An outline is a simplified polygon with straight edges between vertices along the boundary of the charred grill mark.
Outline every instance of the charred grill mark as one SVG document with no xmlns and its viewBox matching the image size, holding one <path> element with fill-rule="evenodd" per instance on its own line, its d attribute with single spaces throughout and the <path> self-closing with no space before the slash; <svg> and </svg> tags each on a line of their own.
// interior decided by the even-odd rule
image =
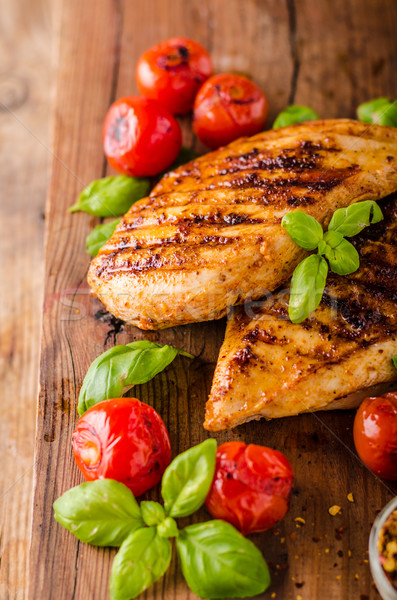
<svg viewBox="0 0 397 600">
<path fill-rule="evenodd" d="M 244 336 L 243 341 L 249 344 L 254 343 L 258 341 L 263 342 L 269 344 L 273 344 L 282 345 L 288 343 L 289 340 L 284 336 L 281 338 L 271 334 L 267 331 L 263 329 L 260 329 L 258 325 L 256 325 L 255 328 L 250 331 Z"/>
<path fill-rule="evenodd" d="M 266 221 L 260 218 L 253 218 L 248 215 L 241 213 L 222 213 L 220 210 L 215 212 L 206 214 L 195 214 L 178 216 L 176 215 L 166 215 L 164 212 L 157 216 L 152 226 L 167 224 L 174 226 L 186 226 L 190 227 L 194 225 L 199 225 L 203 224 L 207 226 L 212 225 L 222 227 L 227 227 L 241 224 L 250 225 L 259 224 Z M 127 232 L 145 224 L 142 218 L 138 224 L 135 218 L 129 222 L 123 222 L 123 231 Z"/>
<path fill-rule="evenodd" d="M 248 344 L 246 347 L 239 349 L 232 359 L 233 364 L 234 363 L 241 369 L 245 368 L 251 361 L 256 360 L 262 362 L 252 351 Z"/>
</svg>

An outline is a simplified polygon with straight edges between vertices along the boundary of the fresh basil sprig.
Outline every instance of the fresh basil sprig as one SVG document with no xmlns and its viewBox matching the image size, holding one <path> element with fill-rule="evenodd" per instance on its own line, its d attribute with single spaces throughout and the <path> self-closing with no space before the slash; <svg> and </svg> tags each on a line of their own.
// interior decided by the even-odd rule
<svg viewBox="0 0 397 600">
<path fill-rule="evenodd" d="M 294 124 L 296 124 L 307 121 L 320 119 L 318 115 L 314 110 L 309 107 L 297 105 L 290 105 L 280 113 L 276 118 L 273 124 L 273 129 L 276 129 Z"/>
<path fill-rule="evenodd" d="M 270 584 L 269 572 L 265 561 L 259 550 L 230 524 L 217 520 L 188 526 L 179 531 L 176 521 L 169 515 L 184 516 L 198 509 L 204 502 L 213 478 L 216 458 L 216 442 L 210 438 L 175 458 L 164 475 L 162 491 L 166 504 L 165 509 L 157 502 L 150 501 L 142 502 L 139 508 L 129 489 L 122 484 L 111 480 L 100 480 L 84 483 L 68 491 L 54 503 L 55 515 L 58 521 L 81 540 L 96 545 L 122 545 L 113 562 L 110 581 L 110 600 L 129 600 L 136 597 L 162 576 L 168 568 L 171 560 L 171 547 L 170 538 L 176 538 L 176 545 L 185 579 L 193 592 L 206 598 L 244 598 L 262 593 Z M 116 531 L 112 534 L 112 518 Z"/>
<path fill-rule="evenodd" d="M 257 595 L 263 592 L 270 585 L 270 577 L 267 565 L 257 547 L 240 533 L 230 524 L 221 520 L 215 520 L 207 523 L 194 524 L 186 527 L 181 531 L 177 541 L 178 556 L 180 560 L 183 574 L 191 590 L 197 595 L 203 598 L 243 598 Z"/>
<path fill-rule="evenodd" d="M 81 415 L 92 406 L 106 399 L 121 397 L 124 389 L 133 385 L 145 383 L 162 371 L 173 361 L 178 354 L 192 358 L 193 356 L 172 346 L 153 343 L 146 340 L 142 340 L 123 345 L 117 345 L 105 352 L 95 359 L 89 368 L 83 382 L 78 399 L 78 411 Z"/>
<path fill-rule="evenodd" d="M 384 126 L 397 127 L 397 101 L 384 97 L 382 97 L 360 104 L 357 109 L 357 114 L 360 121 L 367 123 L 382 125 Z"/>
<path fill-rule="evenodd" d="M 354 236 L 359 233 L 366 227 L 383 219 L 382 211 L 374 201 L 363 201 L 335 211 L 329 224 L 328 231 L 324 233 L 320 224 L 315 218 L 301 211 L 296 211 L 286 214 L 283 218 L 281 223 L 295 243 L 309 251 L 317 249 L 317 253 L 306 258 L 299 263 L 292 275 L 288 313 L 292 323 L 301 323 L 317 308 L 321 301 L 325 287 L 328 270 L 328 265 L 333 272 L 340 275 L 345 275 L 355 272 L 359 267 L 359 255 L 355 247 L 345 238 Z"/>
<path fill-rule="evenodd" d="M 98 217 L 114 217 L 124 215 L 134 203 L 147 195 L 150 187 L 150 180 L 143 178 L 130 177 L 123 175 L 107 177 L 91 182 L 80 194 L 77 202 L 68 209 L 72 213 L 82 211 Z"/>
<path fill-rule="evenodd" d="M 136 529 L 144 526 L 140 508 L 134 496 L 128 487 L 117 481 L 109 479 L 99 479 L 91 482 L 86 482 L 69 490 L 54 502 L 55 519 L 79 539 L 84 542 L 99 546 L 120 546 L 127 536 Z"/>
<path fill-rule="evenodd" d="M 113 234 L 117 226 L 120 222 L 119 217 L 118 219 L 105 223 L 99 225 L 94 228 L 86 238 L 86 249 L 89 254 L 93 256 L 97 255 L 100 249 L 109 239 Z"/>
</svg>

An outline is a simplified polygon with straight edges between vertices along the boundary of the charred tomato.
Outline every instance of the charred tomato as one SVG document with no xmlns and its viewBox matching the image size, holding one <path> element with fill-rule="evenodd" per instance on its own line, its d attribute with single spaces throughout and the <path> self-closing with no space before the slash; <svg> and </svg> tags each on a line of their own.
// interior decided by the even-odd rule
<svg viewBox="0 0 397 600">
<path fill-rule="evenodd" d="M 182 136 L 180 126 L 171 113 L 157 101 L 135 96 L 122 97 L 111 106 L 105 119 L 103 133 L 104 152 L 109 162 L 114 169 L 122 174 L 140 177 L 157 175 L 171 165 L 179 153 L 182 142 Z"/>
<path fill-rule="evenodd" d="M 228 442 L 219 446 L 217 452 L 215 473 L 212 486 L 206 500 L 206 506 L 213 517 L 223 519 L 229 522 L 237 528 L 244 534 L 266 530 L 274 526 L 288 512 L 290 496 L 293 484 L 293 473 L 290 463 L 282 453 L 266 447 L 252 444 L 247 445 L 242 442 Z"/>
<path fill-rule="evenodd" d="M 353 431 L 355 444 L 357 452 L 362 461 L 377 475 L 388 480 L 397 481 L 397 392 L 391 392 L 378 397 L 371 397 L 364 400 L 357 411 L 355 418 Z"/>
<path fill-rule="evenodd" d="M 195 41 L 184 38 L 172 38 L 152 47 L 141 56 L 137 64 L 136 77 L 139 89 L 143 96 L 157 100 L 167 107 L 172 114 L 185 114 L 192 109 L 194 100 L 198 90 L 203 83 L 213 72 L 212 60 L 205 48 Z"/>
<path fill-rule="evenodd" d="M 265 125 L 268 112 L 268 104 L 265 95 L 255 83 L 244 76 L 231 74 L 221 74 L 212 77 L 206 81 L 197 94 L 194 105 L 194 113 L 193 128 L 195 133 L 204 144 L 213 149 L 229 143 L 242 136 L 250 136 L 263 130 Z"/>
<path fill-rule="evenodd" d="M 123 483 L 130 488 L 135 496 L 139 496 L 159 482 L 165 469 L 169 464 L 171 456 L 169 435 L 163 421 L 154 409 L 134 398 L 118 398 L 101 402 L 92 407 L 79 419 L 72 437 L 73 452 L 77 464 L 87 481 L 106 478 L 114 479 Z"/>
</svg>

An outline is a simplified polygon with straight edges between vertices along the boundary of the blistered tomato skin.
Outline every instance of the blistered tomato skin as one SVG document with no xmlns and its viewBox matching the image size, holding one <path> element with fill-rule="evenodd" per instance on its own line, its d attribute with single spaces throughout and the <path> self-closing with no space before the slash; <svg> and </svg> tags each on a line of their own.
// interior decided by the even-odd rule
<svg viewBox="0 0 397 600">
<path fill-rule="evenodd" d="M 378 397 L 371 397 L 363 401 L 356 414 L 353 431 L 356 449 L 359 456 L 366 466 L 379 476 L 388 480 L 397 481 L 397 391 Z"/>
<path fill-rule="evenodd" d="M 101 402 L 91 408 L 79 419 L 72 437 L 73 452 L 77 464 L 87 481 L 106 478 L 114 479 L 123 483 L 130 488 L 135 496 L 139 496 L 159 482 L 171 458 L 170 440 L 165 424 L 153 408 L 133 398 L 119 398 Z"/>
<path fill-rule="evenodd" d="M 215 474 L 212 486 L 206 500 L 206 507 L 214 518 L 227 520 L 244 534 L 268 530 L 284 517 L 289 507 L 289 501 L 293 484 L 293 473 L 290 463 L 284 455 L 277 451 L 261 446 L 252 444 L 248 445 L 242 442 L 229 442 L 218 446 Z"/>
<path fill-rule="evenodd" d="M 243 76 L 231 74 L 220 74 L 212 77 L 206 81 L 197 94 L 194 105 L 194 113 L 193 128 L 195 133 L 204 144 L 213 149 L 227 144 L 240 137 L 253 135 L 263 130 L 266 122 L 268 111 L 268 105 L 267 100 L 261 89 L 252 81 Z"/>
<path fill-rule="evenodd" d="M 147 177 L 157 175 L 171 165 L 179 153 L 182 142 L 182 136 L 179 124 L 166 108 L 154 100 L 134 96 L 130 96 L 119 99 L 111 106 L 105 119 L 103 133 L 104 151 L 108 161 L 115 170 L 122 174 L 139 177 Z"/>
<path fill-rule="evenodd" d="M 147 98 L 158 100 L 173 114 L 186 114 L 192 109 L 194 100 L 198 90 L 205 80 L 213 74 L 213 67 L 211 59 L 205 48 L 196 42 L 185 38 L 171 38 L 147 50 L 140 58 L 137 65 L 136 74 L 137 83 L 141 94 Z"/>
</svg>

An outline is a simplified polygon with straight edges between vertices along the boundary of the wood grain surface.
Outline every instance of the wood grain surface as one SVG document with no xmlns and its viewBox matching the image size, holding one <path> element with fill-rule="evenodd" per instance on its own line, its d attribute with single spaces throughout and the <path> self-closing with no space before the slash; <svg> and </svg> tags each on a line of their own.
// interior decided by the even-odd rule
<svg viewBox="0 0 397 600">
<path fill-rule="evenodd" d="M 136 92 L 134 73 L 137 57 L 152 44 L 173 35 L 184 35 L 200 41 L 211 51 L 217 71 L 233 70 L 251 74 L 267 94 L 271 109 L 269 121 L 289 102 L 309 104 L 323 117 L 354 117 L 357 103 L 378 95 L 397 96 L 395 73 L 397 62 L 397 4 L 390 0 L 148 0 L 139 2 L 124 0 L 69 0 L 62 3 L 59 65 L 55 103 L 52 175 L 47 208 L 47 231 L 44 311 L 41 362 L 41 391 L 38 403 L 35 484 L 29 600 L 100 600 L 108 598 L 108 577 L 114 551 L 81 544 L 53 520 L 52 503 L 62 492 L 83 481 L 72 458 L 70 439 L 76 419 L 76 397 L 91 360 L 115 344 L 143 338 L 175 345 L 195 354 L 193 362 L 179 357 L 166 371 L 147 384 L 136 388 L 133 393 L 159 411 L 169 428 L 174 455 L 208 437 L 202 426 L 205 404 L 225 325 L 224 321 L 180 327 L 158 332 L 144 332 L 119 322 L 106 313 L 98 300 L 90 297 L 86 282 L 89 259 L 84 249 L 84 239 L 98 220 L 84 214 L 68 215 L 67 210 L 85 184 L 108 173 L 101 146 L 102 121 L 110 103 L 119 96 Z M 367 550 L 369 530 L 378 511 L 396 491 L 362 467 L 356 456 L 352 439 L 353 413 L 312 414 L 269 422 L 255 422 L 216 436 L 217 441 L 238 440 L 269 445 L 285 452 L 294 467 L 296 483 L 290 512 L 275 530 L 253 536 L 269 563 L 272 573 L 272 587 L 263 597 L 293 600 L 376 599 L 377 593 L 371 584 Z M 193 598 L 183 580 L 175 559 L 169 572 L 145 594 L 148 599 L 172 598 L 179 600 Z M 185 119 L 185 143 L 196 144 Z M 341 513 L 333 518 L 327 511 L 334 504 L 341 506 Z M 209 516 L 203 508 L 192 520 L 204 520 Z M 356 501 L 350 503 L 346 497 L 351 491 Z M 158 500 L 158 489 L 147 495 Z"/>
<path fill-rule="evenodd" d="M 48 0 L 20 0 L 15 3 L 2 3 L 0 14 L 0 267 L 1 292 L 0 313 L 0 367 L 1 389 L 0 416 L 0 538 L 0 600 L 22 600 L 27 598 L 28 557 L 31 522 L 33 463 L 42 303 L 42 287 L 44 275 L 44 211 L 50 153 L 49 142 L 49 115 L 51 107 L 52 69 L 53 11 Z"/>
</svg>

